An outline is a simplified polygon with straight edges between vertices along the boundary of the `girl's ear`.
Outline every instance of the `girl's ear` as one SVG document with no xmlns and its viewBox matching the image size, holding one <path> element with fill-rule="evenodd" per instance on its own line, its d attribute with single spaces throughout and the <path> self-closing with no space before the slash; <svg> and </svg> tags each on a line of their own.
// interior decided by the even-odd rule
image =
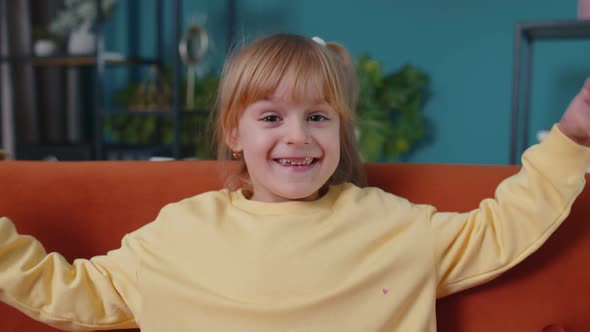
<svg viewBox="0 0 590 332">
<path fill-rule="evenodd" d="M 225 139 L 226 143 L 231 150 L 235 152 L 239 152 L 242 151 L 242 147 L 239 138 L 238 130 L 237 128 L 233 128 L 230 133 L 226 134 L 226 138 Z"/>
</svg>

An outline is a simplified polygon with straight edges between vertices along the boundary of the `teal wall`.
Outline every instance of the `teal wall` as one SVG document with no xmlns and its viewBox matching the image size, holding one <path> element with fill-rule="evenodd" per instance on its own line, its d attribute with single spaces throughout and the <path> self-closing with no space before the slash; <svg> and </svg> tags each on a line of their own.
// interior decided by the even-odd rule
<svg viewBox="0 0 590 332">
<path fill-rule="evenodd" d="M 431 96 L 425 107 L 425 113 L 433 123 L 432 141 L 426 143 L 406 159 L 413 162 L 434 162 L 502 164 L 508 163 L 514 29 L 516 22 L 576 18 L 577 0 L 363 0 L 303 0 L 295 1 L 263 0 L 237 0 L 237 35 L 240 40 L 248 41 L 261 35 L 276 32 L 291 32 L 311 36 L 318 35 L 326 39 L 343 43 L 353 55 L 367 53 L 382 62 L 386 70 L 394 70 L 407 63 L 423 68 L 431 78 Z M 556 122 L 572 97 L 590 72 L 590 41 L 564 42 L 544 41 L 535 44 L 535 58 L 533 74 L 531 141 L 535 140 L 535 132 Z M 139 21 L 139 32 L 142 36 L 136 46 L 141 52 L 151 52 L 154 44 L 153 33 L 145 33 L 153 29 L 154 13 L 150 6 L 154 0 L 122 0 L 128 2 L 109 23 L 106 30 L 107 47 L 124 50 L 129 29 L 126 25 L 127 15 L 136 16 Z M 204 22 L 201 14 L 207 14 L 206 26 L 213 34 L 214 50 L 207 62 L 207 69 L 219 70 L 225 56 L 226 19 L 224 1 L 199 1 L 183 0 L 183 26 L 190 22 Z M 164 12 L 168 15 L 166 26 L 166 47 L 168 60 L 177 47 L 171 43 L 172 30 L 171 10 L 169 2 Z M 113 73 L 110 89 L 116 89 L 130 73 L 122 72 Z"/>
</svg>

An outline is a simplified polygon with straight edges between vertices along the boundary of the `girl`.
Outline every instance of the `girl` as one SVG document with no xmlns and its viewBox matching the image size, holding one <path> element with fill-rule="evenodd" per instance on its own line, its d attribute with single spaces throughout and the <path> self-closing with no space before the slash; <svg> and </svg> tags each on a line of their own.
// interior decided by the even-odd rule
<svg viewBox="0 0 590 332">
<path fill-rule="evenodd" d="M 467 213 L 443 213 L 428 205 L 416 205 L 376 188 L 363 188 L 364 181 L 354 141 L 353 124 L 356 92 L 349 60 L 340 46 L 295 35 L 275 35 L 256 41 L 230 57 L 224 71 L 218 102 L 218 135 L 222 157 L 239 159 L 244 167 L 230 178 L 229 188 L 192 197 L 164 207 L 154 221 L 124 237 L 121 248 L 88 260 L 76 260 L 70 265 L 58 253 L 47 254 L 37 240 L 17 233 L 11 220 L 0 218 L 0 299 L 39 320 L 65 330 L 100 330 L 140 327 L 142 331 L 436 331 L 435 299 L 474 286 L 496 277 L 536 250 L 566 217 L 571 205 L 584 186 L 584 171 L 590 164 L 590 82 L 586 83 L 544 142 L 525 151 L 522 170 L 498 186 L 496 198 L 482 201 L 479 208 Z M 385 288 L 391 296 L 382 296 Z"/>
</svg>

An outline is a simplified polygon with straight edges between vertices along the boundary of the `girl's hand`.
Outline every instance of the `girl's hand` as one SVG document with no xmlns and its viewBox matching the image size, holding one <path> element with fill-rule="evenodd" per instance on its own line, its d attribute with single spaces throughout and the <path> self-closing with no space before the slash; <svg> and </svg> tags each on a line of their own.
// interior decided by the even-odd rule
<svg viewBox="0 0 590 332">
<path fill-rule="evenodd" d="M 559 130 L 576 143 L 590 147 L 590 78 L 586 80 L 581 91 L 574 97 L 564 114 L 558 125 Z"/>
</svg>

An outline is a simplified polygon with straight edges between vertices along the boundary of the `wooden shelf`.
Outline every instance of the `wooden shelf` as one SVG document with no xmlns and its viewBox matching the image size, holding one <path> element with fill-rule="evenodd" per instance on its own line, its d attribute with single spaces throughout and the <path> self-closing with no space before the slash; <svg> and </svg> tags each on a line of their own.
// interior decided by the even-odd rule
<svg viewBox="0 0 590 332">
<path fill-rule="evenodd" d="M 18 63 L 18 62 L 31 64 L 37 66 L 95 66 L 98 62 L 98 57 L 91 55 L 86 56 L 49 56 L 45 57 L 31 56 L 18 56 L 0 57 L 0 62 L 7 62 Z M 157 60 L 139 57 L 106 56 L 103 62 L 107 65 L 122 65 L 145 64 L 159 64 Z"/>
<path fill-rule="evenodd" d="M 551 20 L 553 21 L 523 22 L 516 25 L 513 60 L 514 62 L 513 69 L 510 144 L 510 153 L 509 158 L 510 164 L 516 164 L 519 157 L 529 145 L 529 139 L 531 104 L 531 89 L 533 54 L 533 45 L 536 41 L 557 40 L 579 40 L 590 39 L 590 20 Z"/>
<path fill-rule="evenodd" d="M 102 113 L 105 116 L 144 116 L 148 117 L 152 116 L 161 117 L 170 117 L 176 115 L 173 109 L 166 110 L 162 109 L 153 109 L 148 110 L 117 108 L 113 108 L 115 109 L 108 110 Z M 180 113 L 181 116 L 209 116 L 209 110 L 181 110 Z"/>
<path fill-rule="evenodd" d="M 16 158 L 20 160 L 50 160 L 54 157 L 60 160 L 93 160 L 91 144 L 83 143 L 50 143 L 48 144 L 38 144 L 34 145 L 30 144 L 26 144 L 17 146 Z"/>
<path fill-rule="evenodd" d="M 558 21 L 548 21 L 524 23 L 520 24 L 520 27 L 524 36 L 529 39 L 567 39 L 590 38 L 590 20 L 562 20 Z"/>
</svg>

